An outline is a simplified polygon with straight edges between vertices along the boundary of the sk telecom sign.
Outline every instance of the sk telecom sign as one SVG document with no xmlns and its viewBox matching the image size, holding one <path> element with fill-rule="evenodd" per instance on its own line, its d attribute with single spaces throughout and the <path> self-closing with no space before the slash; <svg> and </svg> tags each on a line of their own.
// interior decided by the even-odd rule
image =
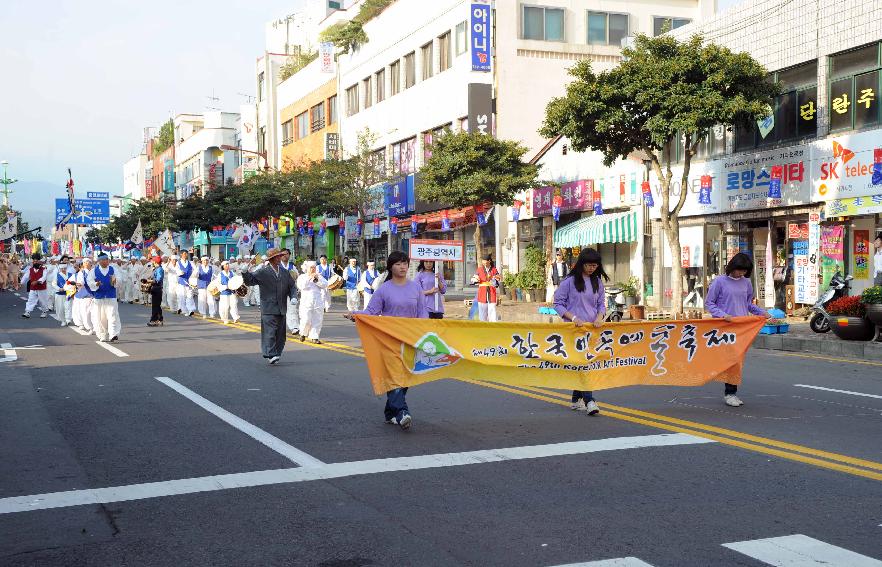
<svg viewBox="0 0 882 567">
<path fill-rule="evenodd" d="M 472 71 L 485 72 L 491 72 L 490 9 L 489 4 L 483 3 L 472 3 L 470 7 L 470 34 L 472 65 Z"/>
</svg>

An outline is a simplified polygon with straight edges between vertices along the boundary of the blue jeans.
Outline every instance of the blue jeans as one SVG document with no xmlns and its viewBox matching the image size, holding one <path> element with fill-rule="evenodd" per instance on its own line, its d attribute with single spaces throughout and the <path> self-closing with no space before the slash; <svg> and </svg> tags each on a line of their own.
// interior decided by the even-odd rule
<svg viewBox="0 0 882 567">
<path fill-rule="evenodd" d="M 572 394 L 572 402 L 574 403 L 583 398 L 586 404 L 590 401 L 594 400 L 592 391 L 582 391 L 574 390 Z"/>
<path fill-rule="evenodd" d="M 735 395 L 737 392 L 737 385 L 728 383 L 725 383 L 724 391 L 724 395 Z"/>
<path fill-rule="evenodd" d="M 388 420 L 396 418 L 400 421 L 405 414 L 409 414 L 408 407 L 406 401 L 406 395 L 408 388 L 397 388 L 387 392 L 387 400 L 384 411 L 385 419 Z"/>
</svg>

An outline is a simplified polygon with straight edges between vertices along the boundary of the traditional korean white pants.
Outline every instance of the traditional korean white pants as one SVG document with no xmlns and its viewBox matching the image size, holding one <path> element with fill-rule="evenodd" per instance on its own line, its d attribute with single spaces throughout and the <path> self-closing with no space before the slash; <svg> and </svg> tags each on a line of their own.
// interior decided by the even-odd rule
<svg viewBox="0 0 882 567">
<path fill-rule="evenodd" d="M 288 331 L 292 333 L 300 330 L 299 303 L 289 303 L 286 318 L 286 324 Z"/>
<path fill-rule="evenodd" d="M 373 295 L 372 293 L 363 293 L 363 305 L 364 305 L 363 309 L 366 310 Z"/>
<path fill-rule="evenodd" d="M 359 293 L 357 289 L 346 289 L 347 304 L 347 308 L 350 312 L 359 310 Z"/>
<path fill-rule="evenodd" d="M 497 322 L 496 303 L 478 303 L 478 309 L 479 317 L 480 321 L 493 322 Z"/>
<path fill-rule="evenodd" d="M 30 314 L 38 304 L 40 309 L 45 314 L 49 309 L 49 290 L 29 290 L 28 297 L 25 308 L 25 313 Z"/>
<path fill-rule="evenodd" d="M 207 315 L 213 318 L 217 318 L 217 302 L 208 290 L 203 288 L 198 290 L 198 312 L 204 317 Z"/>
<path fill-rule="evenodd" d="M 72 319 L 72 301 L 68 299 L 66 293 L 61 295 L 57 294 L 54 295 L 55 312 L 63 327 L 71 323 Z"/>
<path fill-rule="evenodd" d="M 238 305 L 238 297 L 234 294 L 227 295 L 221 294 L 219 302 L 219 310 L 222 321 L 226 324 L 232 319 L 233 323 L 239 320 Z"/>
<path fill-rule="evenodd" d="M 317 305 L 312 305 L 313 302 L 307 303 L 301 302 L 300 309 L 300 334 L 310 339 L 319 339 L 323 323 L 324 313 L 322 302 L 318 302 Z"/>
<path fill-rule="evenodd" d="M 92 325 L 98 339 L 102 341 L 106 341 L 113 337 L 118 336 L 121 330 L 121 325 L 118 308 L 118 303 L 116 299 L 94 299 L 92 303 L 91 313 L 92 319 Z"/>
<path fill-rule="evenodd" d="M 80 298 L 75 297 L 73 300 L 72 313 L 72 317 L 74 325 L 83 329 L 88 332 L 93 331 L 91 311 L 94 299 L 92 297 Z"/>
<path fill-rule="evenodd" d="M 188 285 L 178 283 L 176 285 L 177 291 L 178 309 L 180 309 L 184 315 L 189 315 L 192 313 L 196 312 L 196 307 L 193 295 L 193 289 Z"/>
</svg>

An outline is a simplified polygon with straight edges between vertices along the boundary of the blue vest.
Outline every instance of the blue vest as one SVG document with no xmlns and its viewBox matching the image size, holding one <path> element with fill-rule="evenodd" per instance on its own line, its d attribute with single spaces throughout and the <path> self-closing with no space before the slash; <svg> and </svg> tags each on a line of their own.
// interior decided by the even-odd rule
<svg viewBox="0 0 882 567">
<path fill-rule="evenodd" d="M 344 289 L 351 290 L 357 289 L 357 286 L 361 276 L 361 272 L 360 268 L 356 268 L 353 270 L 351 266 L 347 266 L 344 273 L 345 277 L 345 282 Z"/>
<path fill-rule="evenodd" d="M 83 282 L 84 284 L 82 288 L 79 288 L 74 297 L 82 299 L 93 297 L 93 293 L 86 283 L 87 279 L 85 271 L 80 271 L 83 275 Z"/>
<path fill-rule="evenodd" d="M 111 278 L 114 274 L 114 270 L 113 266 L 108 266 L 108 271 L 106 275 L 102 275 L 100 271 L 100 267 L 96 267 L 93 271 L 93 276 L 96 282 L 100 282 L 98 289 L 93 294 L 96 299 L 114 299 L 117 297 L 116 290 L 111 284 Z"/>
<path fill-rule="evenodd" d="M 185 271 L 183 265 L 179 260 L 178 265 L 177 263 L 178 270 L 183 271 L 183 275 L 178 277 L 178 283 L 181 285 L 189 285 L 189 278 L 191 277 L 193 269 L 193 263 L 188 261 L 187 269 Z"/>
<path fill-rule="evenodd" d="M 318 264 L 317 269 L 320 274 L 328 281 L 333 273 L 333 271 L 330 264 L 328 264 L 324 267 L 320 264 Z"/>
<path fill-rule="evenodd" d="M 379 274 L 375 272 L 375 275 L 372 276 L 369 270 L 365 272 L 365 280 L 367 285 L 364 290 L 364 293 L 371 294 L 375 291 L 372 287 L 373 283 L 379 275 Z"/>
<path fill-rule="evenodd" d="M 231 271 L 228 276 L 223 270 L 220 274 L 220 278 L 221 290 L 220 294 L 229 296 L 235 293 L 227 288 L 229 281 L 235 274 Z"/>
<path fill-rule="evenodd" d="M 62 296 L 67 295 L 63 288 L 66 284 L 67 280 L 67 275 L 63 274 L 59 271 L 57 274 L 57 281 L 56 285 L 59 291 L 56 292 L 56 295 Z"/>
<path fill-rule="evenodd" d="M 209 266 L 207 272 L 203 272 L 202 265 L 198 269 L 198 281 L 197 283 L 198 289 L 206 289 L 212 278 L 213 274 L 213 267 Z"/>
</svg>

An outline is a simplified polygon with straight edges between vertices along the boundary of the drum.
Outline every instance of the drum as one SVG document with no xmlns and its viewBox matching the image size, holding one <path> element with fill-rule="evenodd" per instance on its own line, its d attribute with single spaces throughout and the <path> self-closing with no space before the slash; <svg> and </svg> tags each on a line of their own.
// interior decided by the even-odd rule
<svg viewBox="0 0 882 567">
<path fill-rule="evenodd" d="M 239 288 L 244 286 L 244 278 L 240 275 L 235 275 L 228 280 L 227 289 L 236 292 Z"/>
<path fill-rule="evenodd" d="M 198 275 L 194 269 L 194 273 L 191 276 L 188 281 L 189 285 L 192 289 L 197 289 L 198 287 Z"/>
<path fill-rule="evenodd" d="M 216 279 L 210 282 L 207 287 L 207 291 L 216 299 L 220 297 L 220 293 L 221 291 L 219 281 Z"/>
<path fill-rule="evenodd" d="M 328 281 L 328 287 L 327 285 L 328 290 L 335 290 L 340 288 L 344 286 L 344 281 L 342 277 L 337 274 L 333 274 Z"/>
</svg>

